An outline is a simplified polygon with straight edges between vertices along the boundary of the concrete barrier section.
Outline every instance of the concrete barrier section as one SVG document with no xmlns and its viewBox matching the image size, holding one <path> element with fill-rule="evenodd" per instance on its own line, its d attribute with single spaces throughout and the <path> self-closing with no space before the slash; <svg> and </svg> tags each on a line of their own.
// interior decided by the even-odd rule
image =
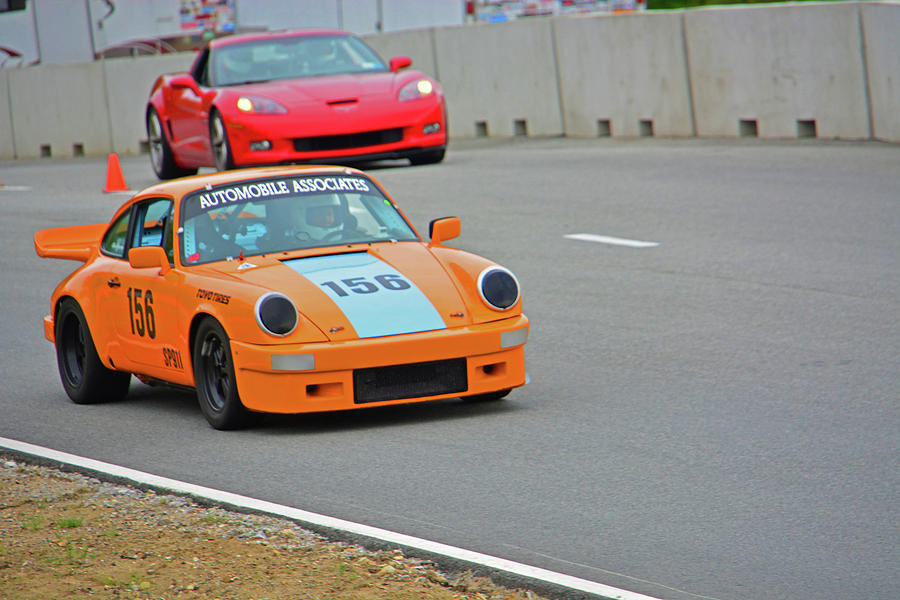
<svg viewBox="0 0 900 600">
<path fill-rule="evenodd" d="M 156 78 L 163 73 L 188 71 L 196 54 L 190 52 L 151 57 L 112 59 L 102 62 L 105 74 L 106 89 L 112 133 L 112 151 L 122 154 L 137 154 L 145 150 L 141 144 L 147 140 L 145 122 L 145 108 L 152 85 Z"/>
<path fill-rule="evenodd" d="M 60 66 L 52 65 L 10 70 L 8 74 L 10 89 L 10 109 L 15 122 L 14 133 L 17 158 L 55 157 L 59 158 L 88 155 L 101 155 L 109 151 L 111 144 L 108 108 L 103 77 L 103 67 L 100 62 Z"/>
<path fill-rule="evenodd" d="M 558 18 L 553 21 L 565 134 L 578 137 L 655 135 L 664 136 L 693 136 L 693 129 L 681 13 L 673 12 L 622 16 L 602 16 L 582 18 Z"/>
<path fill-rule="evenodd" d="M 791 5 L 685 11 L 685 24 L 690 76 L 698 135 L 733 137 L 740 135 L 757 135 L 762 138 L 784 138 L 807 137 L 861 139 L 870 138 L 860 41 L 859 8 L 858 4 L 829 4 L 825 5 Z"/>
<path fill-rule="evenodd" d="M 479 25 L 439 28 L 434 31 L 438 73 L 448 101 L 449 127 L 454 137 L 467 138 L 481 136 L 511 137 L 515 135 L 542 136 L 563 134 L 552 38 L 552 22 L 546 18 L 491 25 Z"/>
<path fill-rule="evenodd" d="M 866 4 L 861 7 L 861 11 L 868 77 L 870 106 L 872 115 L 873 135 L 876 139 L 893 142 L 900 142 L 900 4 Z"/>
<path fill-rule="evenodd" d="M 433 39 L 434 29 L 419 29 L 387 33 L 379 35 L 363 36 L 364 41 L 380 54 L 385 61 L 398 56 L 407 56 L 413 60 L 412 68 L 419 70 L 435 78 L 440 79 L 437 69 Z"/>
<path fill-rule="evenodd" d="M 0 71 L 0 160 L 4 160 L 16 158 L 12 116 L 9 103 L 9 92 L 8 71 Z"/>
<path fill-rule="evenodd" d="M 507 23 L 441 27 L 366 36 L 366 41 L 385 57 L 410 56 L 414 67 L 439 79 L 447 98 L 452 138 L 566 135 L 584 137 L 607 136 L 672 136 L 789 138 L 806 137 L 900 141 L 900 2 L 841 3 L 714 8 L 615 16 L 536 18 Z M 0 159 L 103 155 L 111 151 L 132 155 L 146 150 L 144 108 L 153 80 L 162 73 L 188 70 L 194 53 L 180 54 L 0 70 Z"/>
</svg>

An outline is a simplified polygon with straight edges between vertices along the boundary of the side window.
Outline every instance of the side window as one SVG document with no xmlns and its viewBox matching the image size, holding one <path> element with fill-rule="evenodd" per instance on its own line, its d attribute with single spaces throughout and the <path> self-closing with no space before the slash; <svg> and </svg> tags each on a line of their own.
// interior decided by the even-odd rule
<svg viewBox="0 0 900 600">
<path fill-rule="evenodd" d="M 200 85 L 206 87 L 210 86 L 208 66 L 209 50 L 210 49 L 206 48 L 199 54 L 191 74 L 198 83 Z"/>
<path fill-rule="evenodd" d="M 165 250 L 171 264 L 174 260 L 173 237 L 171 230 L 172 224 L 172 201 L 167 199 L 160 199 L 142 203 L 136 208 L 135 219 L 131 243 L 131 247 L 154 246 L 162 246 Z"/>
<path fill-rule="evenodd" d="M 131 211 L 129 210 L 119 217 L 106 233 L 101 243 L 101 251 L 105 254 L 118 258 L 124 258 L 130 221 Z"/>
</svg>

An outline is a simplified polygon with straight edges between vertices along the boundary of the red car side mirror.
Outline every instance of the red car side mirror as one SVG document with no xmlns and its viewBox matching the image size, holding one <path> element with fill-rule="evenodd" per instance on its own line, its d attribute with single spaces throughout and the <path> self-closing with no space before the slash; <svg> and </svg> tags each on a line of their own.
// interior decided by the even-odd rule
<svg viewBox="0 0 900 600">
<path fill-rule="evenodd" d="M 189 89 L 198 96 L 203 96 L 196 81 L 189 75 L 183 74 L 185 75 L 178 75 L 169 80 L 169 86 L 173 89 Z"/>
<path fill-rule="evenodd" d="M 395 73 L 404 68 L 411 66 L 412 60 L 408 57 L 395 57 L 390 59 L 390 70 Z"/>
</svg>

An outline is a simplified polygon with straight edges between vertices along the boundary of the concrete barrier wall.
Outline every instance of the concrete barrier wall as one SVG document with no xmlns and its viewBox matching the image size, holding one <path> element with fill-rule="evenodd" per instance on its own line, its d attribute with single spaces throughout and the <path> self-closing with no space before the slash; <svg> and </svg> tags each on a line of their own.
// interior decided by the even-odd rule
<svg viewBox="0 0 900 600">
<path fill-rule="evenodd" d="M 552 37 L 552 22 L 547 18 L 489 25 L 476 25 L 434 29 L 437 67 L 449 107 L 449 130 L 452 136 L 464 138 L 486 135 L 506 137 L 516 135 L 550 136 L 563 134 Z"/>
<path fill-rule="evenodd" d="M 147 137 L 144 120 L 146 103 L 152 86 L 157 77 L 163 73 L 187 71 L 195 58 L 195 53 L 180 53 L 159 57 L 123 58 L 103 61 L 110 120 L 112 124 L 112 151 L 124 154 L 136 154 L 147 150 L 141 146 Z"/>
<path fill-rule="evenodd" d="M 54 157 L 68 157 L 84 155 L 102 155 L 111 149 L 110 122 L 102 63 L 94 62 L 61 66 L 51 65 L 12 70 L 8 73 L 11 115 L 14 122 L 14 139 L 16 154 L 18 158 Z"/>
<path fill-rule="evenodd" d="M 383 57 L 387 61 L 394 57 L 405 56 L 411 58 L 413 62 L 412 67 L 440 80 L 440 76 L 438 72 L 434 46 L 434 29 L 409 30 L 376 35 L 363 36 L 364 41 Z"/>
<path fill-rule="evenodd" d="M 562 111 L 566 135 L 583 137 L 656 135 L 663 136 L 693 136 L 690 90 L 688 84 L 681 12 L 620 16 L 601 16 L 585 18 L 556 18 L 553 23 L 560 82 Z"/>
<path fill-rule="evenodd" d="M 501 136 L 676 136 L 790 138 L 813 136 L 822 138 L 900 140 L 900 2 L 869 2 L 717 8 L 617 16 L 567 17 L 397 32 L 367 37 L 367 41 L 386 57 L 410 55 L 416 68 L 439 78 L 448 99 L 450 137 Z M 68 157 L 75 155 L 132 154 L 145 151 L 144 106 L 153 80 L 161 73 L 186 70 L 194 57 L 189 54 L 0 70 L 0 158 Z"/>
<path fill-rule="evenodd" d="M 831 5 L 789 5 L 722 10 L 689 11 L 685 15 L 685 31 L 698 135 L 732 137 L 740 134 L 743 119 L 746 134 L 752 134 L 752 123 L 756 122 L 757 136 L 765 138 L 794 138 L 805 133 L 824 138 L 864 139 L 871 137 L 866 98 L 864 65 L 860 42 L 859 4 L 835 4 Z M 815 131 L 808 129 L 814 121 Z"/>
<path fill-rule="evenodd" d="M 8 71 L 0 71 L 0 160 L 12 159 L 16 157 L 13 133 L 13 125 L 9 102 L 9 92 Z"/>
<path fill-rule="evenodd" d="M 900 5 L 874 4 L 862 5 L 862 26 L 868 75 L 868 85 L 873 135 L 876 139 L 900 142 Z"/>
</svg>

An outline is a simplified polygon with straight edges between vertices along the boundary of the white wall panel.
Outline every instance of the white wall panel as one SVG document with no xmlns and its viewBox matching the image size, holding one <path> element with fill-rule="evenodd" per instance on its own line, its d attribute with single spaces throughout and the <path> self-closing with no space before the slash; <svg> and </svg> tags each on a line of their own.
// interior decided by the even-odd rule
<svg viewBox="0 0 900 600">
<path fill-rule="evenodd" d="M 598 121 L 609 123 L 612 136 L 637 136 L 641 134 L 640 121 L 652 123 L 653 136 L 692 136 L 693 132 L 682 28 L 682 13 L 672 12 L 622 16 L 606 16 L 554 19 L 564 123 L 566 135 L 592 137 L 602 133 L 598 128 Z"/>
</svg>

